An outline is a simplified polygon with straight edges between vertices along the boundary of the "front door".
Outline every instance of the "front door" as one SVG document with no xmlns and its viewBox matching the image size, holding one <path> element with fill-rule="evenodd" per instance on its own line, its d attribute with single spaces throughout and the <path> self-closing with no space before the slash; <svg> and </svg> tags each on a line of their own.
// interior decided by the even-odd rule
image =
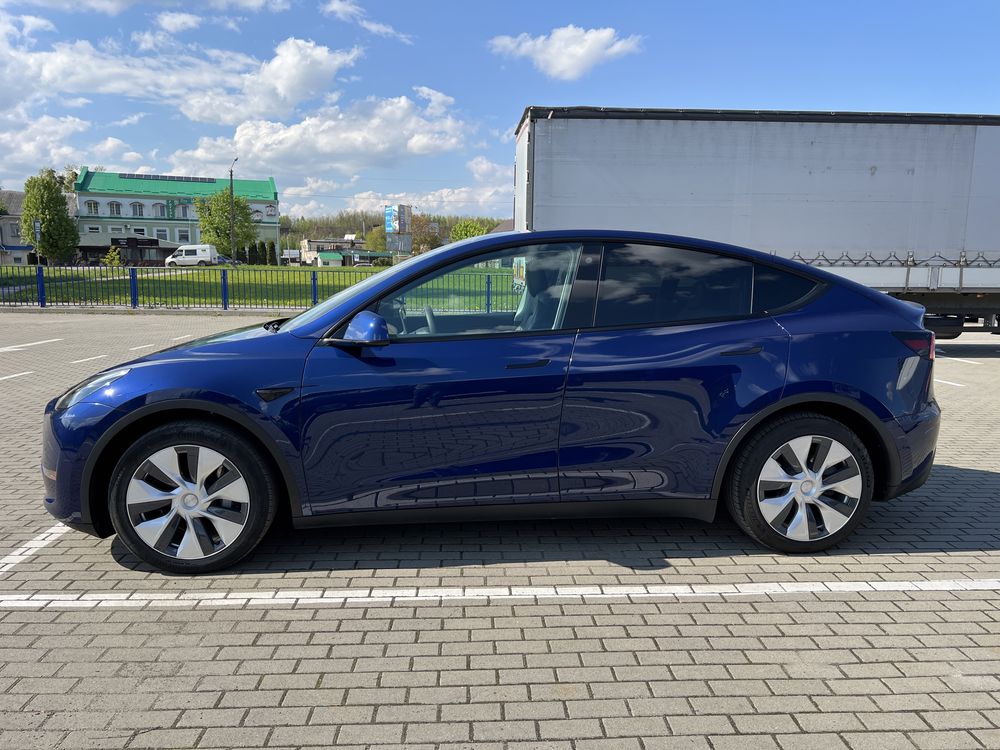
<svg viewBox="0 0 1000 750">
<path fill-rule="evenodd" d="M 523 246 L 457 262 L 393 292 L 369 307 L 388 320 L 391 341 L 387 346 L 352 349 L 318 345 L 307 361 L 302 392 L 303 456 L 312 513 L 428 508 L 438 506 L 553 501 L 559 498 L 557 453 L 562 396 L 574 340 L 571 293 L 582 244 Z M 515 278 L 513 258 L 526 262 L 526 279 Z"/>
</svg>

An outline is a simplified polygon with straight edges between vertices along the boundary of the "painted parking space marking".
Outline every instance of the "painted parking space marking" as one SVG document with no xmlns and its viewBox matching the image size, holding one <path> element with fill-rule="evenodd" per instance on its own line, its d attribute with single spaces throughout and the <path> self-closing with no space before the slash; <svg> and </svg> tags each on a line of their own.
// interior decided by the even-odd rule
<svg viewBox="0 0 1000 750">
<path fill-rule="evenodd" d="M 957 362 L 975 365 L 980 365 L 983 363 L 975 361 L 966 359 L 942 354 L 942 359 L 945 359 Z"/>
<path fill-rule="evenodd" d="M 415 588 L 291 589 L 248 591 L 161 591 L 49 593 L 18 593 L 0 594 L 0 609 L 107 608 L 156 608 L 253 607 L 276 608 L 356 605 L 437 604 L 448 602 L 479 602 L 564 600 L 577 602 L 607 599 L 640 600 L 670 600 L 696 597 L 727 598 L 754 596 L 787 596 L 854 593 L 939 591 L 950 593 L 968 591 L 992 592 L 1000 595 L 1000 579 L 950 579 L 945 580 L 871 581 L 800 581 L 722 584 L 567 585 L 562 586 L 428 587 Z"/>
<path fill-rule="evenodd" d="M 965 384 L 958 383 L 946 380 L 934 378 L 934 383 L 940 383 L 949 385 L 957 387 L 966 387 Z"/>
<path fill-rule="evenodd" d="M 69 362 L 72 364 L 83 363 L 88 362 L 107 357 L 110 356 L 106 354 L 98 355 L 82 359 L 76 360 Z"/>
<path fill-rule="evenodd" d="M 171 339 L 173 341 L 181 340 L 187 338 L 189 338 L 193 335 L 189 334 L 185 334 Z"/>
<path fill-rule="evenodd" d="M 18 564 L 30 559 L 40 550 L 52 543 L 64 534 L 70 532 L 71 528 L 60 523 L 53 526 L 0 559 L 0 574 L 6 573 Z M 5 595 L 0 594 L 0 599 Z"/>
<path fill-rule="evenodd" d="M 26 348 L 62 341 L 62 338 L 51 339 L 43 340 L 21 344 L 11 345 L 3 347 L 0 347 L 0 353 L 13 352 L 21 351 Z"/>
<path fill-rule="evenodd" d="M 133 351 L 141 349 L 149 348 L 155 346 L 155 344 L 147 344 L 145 345 L 141 345 L 129 348 L 129 351 Z"/>
<path fill-rule="evenodd" d="M 5 380 L 11 379 L 34 373 L 31 371 L 25 371 L 18 373 L 0 377 L 0 381 Z"/>
</svg>

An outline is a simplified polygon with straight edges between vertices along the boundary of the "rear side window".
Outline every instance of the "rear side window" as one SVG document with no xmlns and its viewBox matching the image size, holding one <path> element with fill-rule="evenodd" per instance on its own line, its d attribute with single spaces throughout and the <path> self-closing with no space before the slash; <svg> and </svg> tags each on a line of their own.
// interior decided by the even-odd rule
<svg viewBox="0 0 1000 750">
<path fill-rule="evenodd" d="M 595 326 L 607 326 L 680 323 L 685 321 L 737 318 L 750 315 L 753 266 L 750 262 L 710 253 L 676 248 L 627 243 L 606 245 L 598 295 Z"/>
<path fill-rule="evenodd" d="M 752 309 L 754 314 L 762 313 L 786 307 L 795 303 L 811 292 L 817 284 L 811 280 L 792 273 L 761 265 L 755 265 Z"/>
</svg>

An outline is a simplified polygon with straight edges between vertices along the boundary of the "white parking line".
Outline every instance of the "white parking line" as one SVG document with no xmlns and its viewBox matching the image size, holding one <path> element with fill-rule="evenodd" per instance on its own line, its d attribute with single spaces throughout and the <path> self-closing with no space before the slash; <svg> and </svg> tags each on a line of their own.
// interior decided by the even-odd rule
<svg viewBox="0 0 1000 750">
<path fill-rule="evenodd" d="M 965 384 L 962 384 L 946 380 L 934 378 L 934 383 L 941 383 L 953 386 L 960 387 L 966 387 Z"/>
<path fill-rule="evenodd" d="M 156 591 L 112 592 L 104 591 L 51 594 L 0 594 L 0 609 L 84 608 L 227 607 L 253 607 L 276 608 L 355 605 L 434 604 L 455 601 L 471 602 L 530 601 L 559 599 L 578 602 L 605 599 L 644 600 L 667 600 L 696 597 L 722 598 L 754 596 L 783 596 L 875 592 L 941 591 L 950 594 L 961 591 L 983 591 L 1000 592 L 1000 579 L 955 579 L 955 580 L 766 582 L 759 583 L 715 584 L 598 585 L 425 588 L 292 589 L 249 591 Z"/>
<path fill-rule="evenodd" d="M 25 371 L 18 373 L 1 377 L 0 376 L 0 381 L 15 378 L 33 373 L 33 371 Z"/>
<path fill-rule="evenodd" d="M 108 357 L 107 353 L 95 356 L 77 360 L 71 361 L 71 364 L 82 363 L 93 361 L 98 359 Z"/>
<path fill-rule="evenodd" d="M 147 345 L 142 345 L 129 348 L 129 351 L 139 350 L 140 349 L 149 348 L 155 346 L 155 344 L 145 344 Z"/>
<path fill-rule="evenodd" d="M 980 365 L 983 363 L 979 362 L 970 360 L 951 356 L 946 355 L 942 355 L 942 359 L 947 359 L 953 361 L 969 364 L 976 365 Z"/>
<path fill-rule="evenodd" d="M 175 341 L 183 339 L 188 338 L 189 338 L 193 335 L 189 334 L 186 334 L 181 336 L 175 337 L 170 340 Z"/>
<path fill-rule="evenodd" d="M 61 338 L 54 338 L 56 339 L 51 339 L 39 341 L 0 347 L 0 352 L 11 352 L 20 351 L 26 348 L 64 340 Z"/>
<path fill-rule="evenodd" d="M 60 523 L 51 527 L 44 532 L 4 557 L 0 558 L 0 574 L 10 571 L 14 566 L 31 558 L 41 549 L 47 546 L 72 529 Z"/>
</svg>

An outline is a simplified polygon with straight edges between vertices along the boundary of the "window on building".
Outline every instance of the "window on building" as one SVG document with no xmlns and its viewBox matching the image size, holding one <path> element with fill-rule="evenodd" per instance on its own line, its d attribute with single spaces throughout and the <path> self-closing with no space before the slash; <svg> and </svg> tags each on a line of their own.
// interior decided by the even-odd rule
<svg viewBox="0 0 1000 750">
<path fill-rule="evenodd" d="M 187 219 L 189 217 L 188 210 L 189 207 L 186 205 L 180 205 L 178 211 L 179 209 L 179 217 L 183 219 Z"/>
<path fill-rule="evenodd" d="M 737 318 L 749 315 L 753 268 L 750 262 L 711 253 L 667 247 L 636 244 L 608 244 L 606 250 L 599 287 L 595 324 L 601 326 L 670 324 L 688 321 Z"/>
<path fill-rule="evenodd" d="M 109 212 L 109 216 L 122 216 L 122 204 L 119 202 L 113 201 L 108 204 Z"/>
<path fill-rule="evenodd" d="M 22 264 L 22 256 L 18 255 L 14 255 L 11 261 L 15 264 Z"/>
<path fill-rule="evenodd" d="M 166 205 L 162 203 L 156 203 L 152 205 L 153 213 L 153 217 L 164 218 L 167 216 Z"/>
<path fill-rule="evenodd" d="M 118 235 L 124 234 L 124 230 L 122 226 L 112 226 L 108 228 L 111 235 L 119 234 Z"/>
<path fill-rule="evenodd" d="M 99 205 L 97 201 L 92 200 L 88 200 L 85 205 L 87 214 L 95 216 L 99 214 Z"/>
<path fill-rule="evenodd" d="M 87 225 L 86 229 L 88 234 L 96 234 L 100 233 L 100 227 L 93 225 Z"/>
<path fill-rule="evenodd" d="M 21 235 L 20 230 L 20 226 L 17 224 L 10 224 L 9 229 L 11 237 L 16 238 L 20 238 Z"/>
<path fill-rule="evenodd" d="M 145 236 L 146 232 L 145 228 L 133 228 L 134 235 Z"/>
<path fill-rule="evenodd" d="M 134 202 L 130 204 L 131 212 L 132 217 L 143 217 L 143 204 L 139 202 Z"/>
<path fill-rule="evenodd" d="M 168 241 L 168 231 L 169 230 L 165 229 L 158 228 L 154 230 L 154 236 L 159 240 Z"/>
<path fill-rule="evenodd" d="M 177 229 L 177 241 L 180 243 L 186 243 L 190 242 L 190 231 L 186 229 Z"/>
</svg>

